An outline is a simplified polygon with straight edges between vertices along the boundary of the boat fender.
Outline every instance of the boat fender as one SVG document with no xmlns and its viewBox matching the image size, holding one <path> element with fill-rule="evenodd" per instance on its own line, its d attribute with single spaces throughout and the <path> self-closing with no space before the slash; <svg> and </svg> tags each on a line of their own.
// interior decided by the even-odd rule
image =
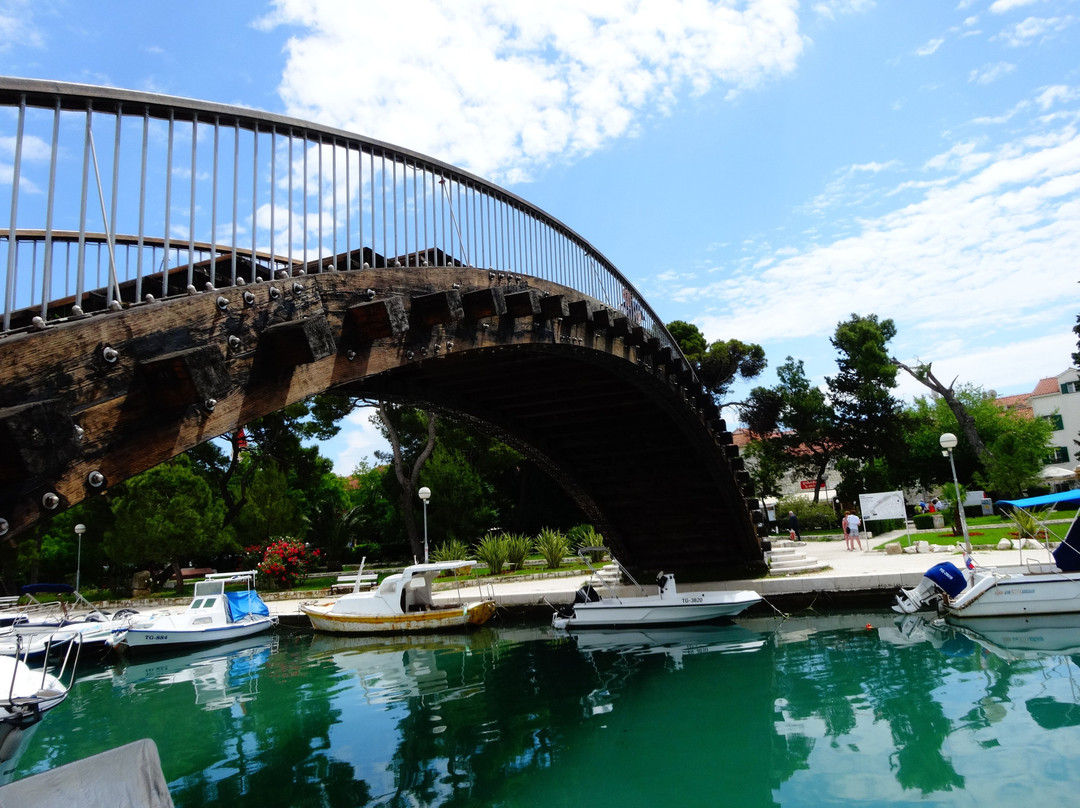
<svg viewBox="0 0 1080 808">
<path fill-rule="evenodd" d="M 598 602 L 601 598 L 599 594 L 590 584 L 584 584 L 575 594 L 574 603 Z"/>
</svg>

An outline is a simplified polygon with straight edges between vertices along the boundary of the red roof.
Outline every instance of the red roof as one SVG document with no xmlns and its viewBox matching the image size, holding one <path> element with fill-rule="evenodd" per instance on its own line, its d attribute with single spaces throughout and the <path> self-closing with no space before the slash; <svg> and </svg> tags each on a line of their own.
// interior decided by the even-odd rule
<svg viewBox="0 0 1080 808">
<path fill-rule="evenodd" d="M 1030 395 L 1035 396 L 1050 395 L 1060 393 L 1060 386 L 1057 377 L 1048 377 L 1040 380 L 1037 384 L 1034 390 Z"/>
</svg>

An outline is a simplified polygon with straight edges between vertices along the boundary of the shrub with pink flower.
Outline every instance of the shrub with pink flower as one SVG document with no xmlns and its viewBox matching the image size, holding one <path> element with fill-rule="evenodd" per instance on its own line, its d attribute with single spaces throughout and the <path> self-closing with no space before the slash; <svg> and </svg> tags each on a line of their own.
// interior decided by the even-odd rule
<svg viewBox="0 0 1080 808">
<path fill-rule="evenodd" d="M 293 539 L 275 539 L 265 549 L 262 560 L 257 567 L 262 576 L 278 589 L 289 589 L 295 586 L 318 554 L 317 550 L 310 554 L 303 542 Z"/>
</svg>

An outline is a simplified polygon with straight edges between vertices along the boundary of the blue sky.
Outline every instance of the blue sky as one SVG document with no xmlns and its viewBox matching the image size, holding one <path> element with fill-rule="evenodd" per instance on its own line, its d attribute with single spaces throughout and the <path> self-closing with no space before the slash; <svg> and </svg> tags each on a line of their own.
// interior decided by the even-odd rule
<svg viewBox="0 0 1080 808">
<path fill-rule="evenodd" d="M 544 2 L 278 0 L 171 4 L 68 0 L 0 0 L 0 73 L 108 85 L 261 108 L 337 126 L 441 158 L 508 187 L 579 232 L 629 276 L 665 321 L 692 320 L 712 339 L 735 337 L 763 344 L 772 368 L 794 355 L 817 382 L 836 369 L 830 334 L 851 312 L 893 318 L 899 330 L 892 349 L 900 359 L 933 361 L 937 375 L 1008 393 L 1031 391 L 1038 379 L 1064 371 L 1074 350 L 1080 272 L 1080 3 L 1076 0 L 793 0 Z M 364 413 L 323 450 L 344 474 L 377 444 Z M 905 379 L 899 391 L 908 398 L 922 390 Z"/>
</svg>

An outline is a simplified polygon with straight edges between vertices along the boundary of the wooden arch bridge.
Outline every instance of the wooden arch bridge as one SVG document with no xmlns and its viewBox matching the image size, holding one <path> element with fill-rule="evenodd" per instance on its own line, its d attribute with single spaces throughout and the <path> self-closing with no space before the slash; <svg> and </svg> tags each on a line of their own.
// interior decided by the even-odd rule
<svg viewBox="0 0 1080 808">
<path fill-rule="evenodd" d="M 0 350 L 0 535 L 13 538 L 37 522 L 179 453 L 304 398 L 323 392 L 409 402 L 478 422 L 546 468 L 591 518 L 621 562 L 639 574 L 665 569 L 695 579 L 740 577 L 765 572 L 747 475 L 718 409 L 649 305 L 603 256 L 572 230 L 505 190 L 431 158 L 335 129 L 250 110 L 121 90 L 18 79 L 0 79 L 3 132 L 13 145 L 9 210 L 0 212 L 0 257 L 6 268 Z"/>
</svg>

